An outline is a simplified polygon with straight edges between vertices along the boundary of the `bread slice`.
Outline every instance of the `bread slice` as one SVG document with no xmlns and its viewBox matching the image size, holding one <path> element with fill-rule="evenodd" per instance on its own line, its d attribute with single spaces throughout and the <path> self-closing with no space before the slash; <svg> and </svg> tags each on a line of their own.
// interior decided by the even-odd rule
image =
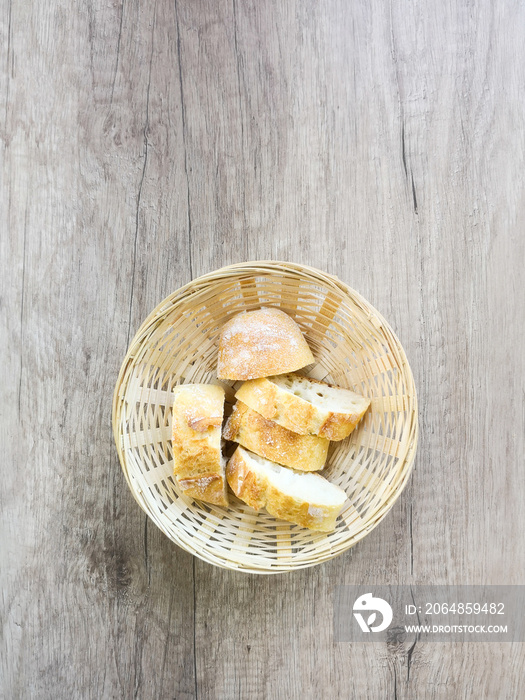
<svg viewBox="0 0 525 700">
<path fill-rule="evenodd" d="M 221 433 L 224 405 L 224 390 L 220 386 L 205 384 L 188 384 L 175 387 L 174 394 L 172 429 L 172 442 L 174 465 L 174 474 L 180 487 L 187 496 L 218 505 L 228 505 L 225 463 L 221 453 Z"/>
<path fill-rule="evenodd" d="M 264 507 L 271 515 L 313 530 L 329 532 L 335 529 L 336 520 L 347 497 L 344 491 L 317 474 L 296 472 L 269 461 L 238 446 L 227 466 L 227 476 L 228 482 L 235 495 L 256 510 Z"/>
<path fill-rule="evenodd" d="M 260 378 L 245 382 L 236 393 L 237 399 L 267 418 L 290 430 L 303 435 L 311 434 L 337 441 L 344 439 L 352 432 L 364 415 L 370 404 L 369 399 L 346 389 L 294 374 L 288 374 L 281 376 L 275 376 Z"/>
<path fill-rule="evenodd" d="M 294 371 L 314 362 L 314 358 L 296 322 L 284 312 L 276 308 L 263 308 L 253 311 L 240 313 L 225 324 L 220 334 L 217 373 L 219 379 L 244 380 Z"/>
<path fill-rule="evenodd" d="M 329 440 L 311 435 L 299 435 L 264 417 L 239 401 L 235 404 L 233 412 L 229 418 L 223 432 L 225 439 L 237 442 L 258 455 L 277 463 L 302 471 L 313 471 L 322 469 L 326 460 L 329 444 Z"/>
</svg>

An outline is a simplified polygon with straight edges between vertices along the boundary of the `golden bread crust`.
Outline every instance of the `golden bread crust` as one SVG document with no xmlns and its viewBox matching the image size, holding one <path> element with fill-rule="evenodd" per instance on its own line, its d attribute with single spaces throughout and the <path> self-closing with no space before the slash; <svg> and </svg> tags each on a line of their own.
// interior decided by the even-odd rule
<svg viewBox="0 0 525 700">
<path fill-rule="evenodd" d="M 239 401 L 235 405 L 233 411 L 226 424 L 223 435 L 226 439 L 237 442 L 249 450 L 271 461 L 302 471 L 314 471 L 322 469 L 326 460 L 329 444 L 327 439 L 311 435 L 300 435 L 266 418 Z"/>
<path fill-rule="evenodd" d="M 255 473 L 251 471 L 248 463 L 244 461 L 238 448 L 229 460 L 226 470 L 228 483 L 233 492 L 246 503 L 256 510 L 260 510 L 266 504 L 266 485 L 263 480 L 259 479 Z"/>
<path fill-rule="evenodd" d="M 226 471 L 228 483 L 235 495 L 257 511 L 264 507 L 273 516 L 316 531 L 329 532 L 334 530 L 341 506 L 329 506 L 312 502 L 308 502 L 284 493 L 274 486 L 266 476 L 255 471 L 244 457 L 242 449 L 238 448 L 228 462 Z M 318 475 L 312 475 L 320 479 L 324 478 Z"/>
<path fill-rule="evenodd" d="M 370 400 L 364 397 L 353 394 L 359 400 L 360 410 L 354 413 L 346 413 L 316 407 L 308 401 L 276 385 L 269 377 L 256 379 L 245 382 L 236 393 L 236 398 L 268 419 L 272 420 L 290 430 L 303 435 L 317 435 L 333 441 L 338 441 L 344 439 L 353 431 L 365 414 L 370 404 Z M 317 380 L 306 378 L 310 383 L 324 386 L 334 386 Z"/>
<path fill-rule="evenodd" d="M 221 431 L 224 403 L 224 390 L 221 386 L 201 384 L 180 385 L 175 388 L 172 421 L 172 443 L 174 466 L 174 474 L 182 490 L 190 497 L 220 505 L 228 505 L 224 468 L 221 453 Z"/>
<path fill-rule="evenodd" d="M 178 482 L 185 495 L 190 497 L 217 505 L 228 505 L 228 501 L 225 492 L 225 480 L 222 474 L 213 473 L 204 475 L 182 479 L 178 479 Z"/>
<path fill-rule="evenodd" d="M 314 358 L 296 322 L 284 312 L 276 308 L 262 308 L 254 311 L 240 313 L 228 321 L 223 327 L 220 335 L 217 374 L 219 379 L 240 380 L 262 377 L 294 371 L 313 363 Z"/>
</svg>

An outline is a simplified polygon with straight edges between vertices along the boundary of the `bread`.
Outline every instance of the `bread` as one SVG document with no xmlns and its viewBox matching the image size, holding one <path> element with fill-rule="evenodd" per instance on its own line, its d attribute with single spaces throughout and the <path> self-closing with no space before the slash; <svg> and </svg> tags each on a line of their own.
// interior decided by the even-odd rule
<svg viewBox="0 0 525 700">
<path fill-rule="evenodd" d="M 241 402 L 237 402 L 223 432 L 223 436 L 228 440 L 237 442 L 253 452 L 271 461 L 302 471 L 313 471 L 322 469 L 326 460 L 329 443 L 326 439 L 310 435 L 299 435 L 264 417 Z"/>
<path fill-rule="evenodd" d="M 228 482 L 235 495 L 256 510 L 264 507 L 271 515 L 313 530 L 328 532 L 335 529 L 336 520 L 347 497 L 344 491 L 317 474 L 296 472 L 264 459 L 239 446 L 227 464 L 227 476 Z"/>
<path fill-rule="evenodd" d="M 303 435 L 309 434 L 316 435 L 335 441 L 342 440 L 350 434 L 362 418 L 370 404 L 370 400 L 351 391 L 308 378 L 293 374 L 260 378 L 245 382 L 236 393 L 237 399 L 267 418 L 290 430 Z"/>
<path fill-rule="evenodd" d="M 218 505 L 228 505 L 225 471 L 225 462 L 221 453 L 221 433 L 224 405 L 224 390 L 220 386 L 205 384 L 189 384 L 176 387 L 174 393 L 172 428 L 172 442 L 174 465 L 174 474 L 181 489 L 187 496 Z"/>
<path fill-rule="evenodd" d="M 314 362 L 314 358 L 296 322 L 284 312 L 276 308 L 262 308 L 257 310 L 238 314 L 225 324 L 220 334 L 217 373 L 218 378 L 232 380 L 246 380 L 294 371 Z"/>
</svg>

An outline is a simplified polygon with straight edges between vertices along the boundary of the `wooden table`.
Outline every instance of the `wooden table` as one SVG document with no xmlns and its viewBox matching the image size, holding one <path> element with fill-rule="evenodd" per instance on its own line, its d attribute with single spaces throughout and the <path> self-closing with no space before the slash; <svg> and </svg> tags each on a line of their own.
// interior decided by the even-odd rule
<svg viewBox="0 0 525 700">
<path fill-rule="evenodd" d="M 1 247 L 2 427 L 1 496 L 1 698 L 303 699 L 316 698 L 512 699 L 525 697 L 523 644 L 342 644 L 332 640 L 333 591 L 340 583 L 525 583 L 524 355 L 525 263 L 525 7 L 513 0 L 470 2 L 266 2 L 221 1 L 84 2 L 4 0 L 0 25 Z M 194 277 L 233 262 L 260 259 L 288 260 L 325 269 L 359 291 L 386 316 L 402 341 L 414 371 L 420 400 L 420 446 L 411 482 L 385 521 L 352 550 L 324 565 L 289 575 L 254 576 L 217 569 L 180 550 L 148 521 L 129 493 L 119 466 L 111 432 L 111 398 L 121 360 L 139 323 L 162 298 Z"/>
</svg>

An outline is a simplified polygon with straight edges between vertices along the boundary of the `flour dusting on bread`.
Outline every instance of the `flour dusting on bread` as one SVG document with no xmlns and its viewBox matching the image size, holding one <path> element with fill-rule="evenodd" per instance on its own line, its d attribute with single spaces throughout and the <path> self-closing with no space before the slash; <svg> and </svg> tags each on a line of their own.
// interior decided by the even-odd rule
<svg viewBox="0 0 525 700">
<path fill-rule="evenodd" d="M 225 324 L 220 335 L 217 374 L 220 379 L 240 380 L 253 378 L 297 370 L 315 361 L 296 321 L 279 309 L 264 307 L 254 311 L 240 313 Z M 295 370 L 285 369 L 292 366 Z"/>
<path fill-rule="evenodd" d="M 327 439 L 311 435 L 299 435 L 264 417 L 244 404 L 239 400 L 235 405 L 232 413 L 227 422 L 222 435 L 228 440 L 234 441 L 242 445 L 250 451 L 276 463 L 302 471 L 315 471 L 323 469 L 327 456 L 329 443 Z"/>
<path fill-rule="evenodd" d="M 343 388 L 334 386 L 310 378 L 291 373 L 278 376 L 270 376 L 247 381 L 240 387 L 236 394 L 237 399 L 265 417 L 296 433 L 316 435 L 336 441 L 346 438 L 356 427 L 364 416 L 370 405 L 370 399 Z"/>
</svg>

